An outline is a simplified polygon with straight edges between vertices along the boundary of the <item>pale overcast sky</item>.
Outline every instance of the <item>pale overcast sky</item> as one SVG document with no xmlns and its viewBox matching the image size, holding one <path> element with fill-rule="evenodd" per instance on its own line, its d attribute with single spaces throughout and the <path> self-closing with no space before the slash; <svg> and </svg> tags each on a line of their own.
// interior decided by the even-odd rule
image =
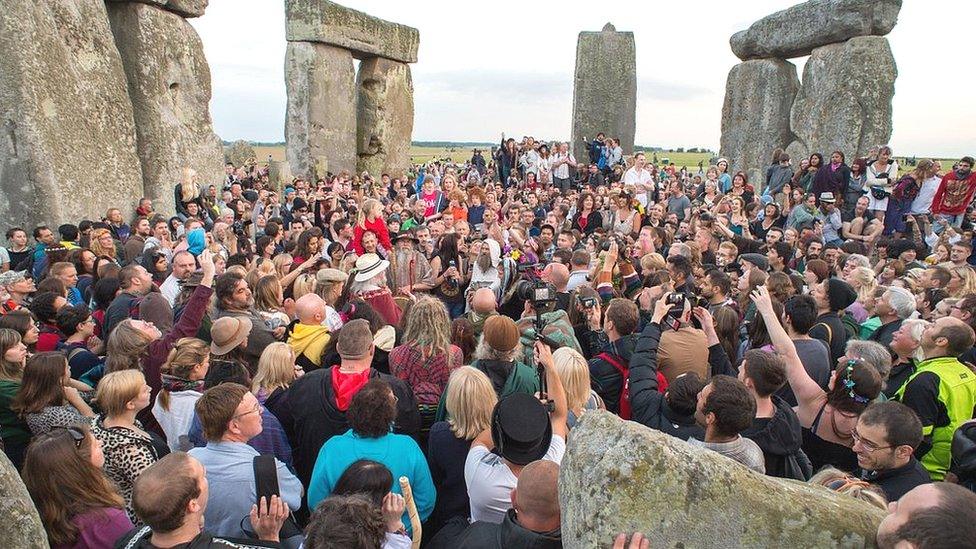
<svg viewBox="0 0 976 549">
<path fill-rule="evenodd" d="M 420 29 L 419 61 L 412 66 L 415 95 L 414 141 L 496 141 L 501 131 L 517 136 L 528 134 L 549 139 L 568 139 L 571 125 L 572 83 L 578 32 L 599 31 L 608 20 L 620 31 L 634 31 L 637 51 L 638 83 L 636 143 L 649 146 L 718 148 L 724 88 L 729 69 L 738 62 L 727 44 L 730 36 L 763 16 L 796 3 L 788 0 L 685 1 L 653 2 L 622 0 L 604 3 L 497 0 L 487 2 L 416 0 L 405 1 L 345 0 L 341 4 L 390 20 Z M 972 22 L 976 13 L 976 2 L 971 0 L 905 1 L 897 25 L 889 37 L 899 70 L 894 101 L 894 130 L 891 142 L 897 155 L 932 155 L 953 157 L 976 153 L 976 128 L 973 101 L 976 73 L 973 69 Z M 285 49 L 283 0 L 211 0 L 205 16 L 191 21 L 202 36 L 213 79 L 212 113 L 216 132 L 226 140 L 283 141 L 286 98 L 283 74 Z"/>
</svg>

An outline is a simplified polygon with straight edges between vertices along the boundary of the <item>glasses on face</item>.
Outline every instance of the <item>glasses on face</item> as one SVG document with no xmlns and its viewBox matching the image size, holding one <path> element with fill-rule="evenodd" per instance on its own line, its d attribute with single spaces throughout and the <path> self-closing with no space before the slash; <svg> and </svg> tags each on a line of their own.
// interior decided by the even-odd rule
<svg viewBox="0 0 976 549">
<path fill-rule="evenodd" d="M 236 419 L 247 415 L 252 413 L 256 413 L 260 414 L 263 410 L 263 406 L 258 402 L 252 409 L 247 411 L 240 414 L 235 415 L 232 419 Z"/>
<path fill-rule="evenodd" d="M 893 448 L 894 446 L 890 445 L 884 446 L 877 445 L 877 444 L 867 440 L 863 439 L 858 433 L 856 429 L 851 430 L 851 436 L 854 444 L 859 444 L 868 452 L 872 452 L 883 449 Z"/>
</svg>

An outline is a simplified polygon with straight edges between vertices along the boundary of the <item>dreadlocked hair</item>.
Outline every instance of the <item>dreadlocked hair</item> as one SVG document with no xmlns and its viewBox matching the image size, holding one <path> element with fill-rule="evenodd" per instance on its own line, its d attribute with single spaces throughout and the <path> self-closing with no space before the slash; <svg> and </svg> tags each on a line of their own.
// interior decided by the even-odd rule
<svg viewBox="0 0 976 549">
<path fill-rule="evenodd" d="M 422 349 L 428 357 L 443 352 L 450 362 L 451 328 L 450 319 L 446 308 L 442 301 L 433 297 L 425 296 L 418 299 L 412 306 L 408 317 L 406 321 L 402 340 Z"/>
</svg>

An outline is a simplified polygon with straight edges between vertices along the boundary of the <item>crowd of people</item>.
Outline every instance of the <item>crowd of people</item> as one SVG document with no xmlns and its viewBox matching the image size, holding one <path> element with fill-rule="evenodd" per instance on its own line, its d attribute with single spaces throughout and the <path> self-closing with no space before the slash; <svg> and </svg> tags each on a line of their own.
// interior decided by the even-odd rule
<svg viewBox="0 0 976 549">
<path fill-rule="evenodd" d="M 53 547 L 442 547 L 561 547 L 558 469 L 573 431 L 593 410 L 605 410 L 728 458 L 759 474 L 806 481 L 889 511 L 877 534 L 879 547 L 970 547 L 976 536 L 976 262 L 973 158 L 964 156 L 949 169 L 930 159 L 902 171 L 887 145 L 849 162 L 841 150 L 795 162 L 781 150 L 773 152 L 763 181 L 751 181 L 724 159 L 697 169 L 649 163 L 643 152 L 625 157 L 617 139 L 599 134 L 576 160 L 568 143 L 505 139 L 487 157 L 477 150 L 468 162 L 425 162 L 403 176 L 341 173 L 271 185 L 265 167 L 227 165 L 224 181 L 202 181 L 187 167 L 163 216 L 148 198 L 69 225 L 10 228 L 0 255 L 0 429 L 5 454 L 22 474 Z M 615 547 L 647 547 L 647 539 L 637 533 L 606 541 Z"/>
</svg>

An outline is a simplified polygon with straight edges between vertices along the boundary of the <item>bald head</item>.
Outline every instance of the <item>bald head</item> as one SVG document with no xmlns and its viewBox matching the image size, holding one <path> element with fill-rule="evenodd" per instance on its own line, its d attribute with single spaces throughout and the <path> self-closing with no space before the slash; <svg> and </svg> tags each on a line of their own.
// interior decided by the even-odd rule
<svg viewBox="0 0 976 549">
<path fill-rule="evenodd" d="M 321 323 L 325 316 L 325 302 L 321 297 L 313 293 L 302 295 L 296 302 L 296 314 L 301 324 L 316 325 Z"/>
<path fill-rule="evenodd" d="M 543 279 L 553 285 L 558 292 L 565 292 L 569 279 L 569 271 L 566 265 L 554 262 L 549 264 L 544 270 L 543 275 Z"/>
<path fill-rule="evenodd" d="M 558 485 L 559 467 L 556 463 L 546 460 L 539 460 L 529 464 L 523 468 L 519 476 L 517 486 L 512 495 L 512 503 L 517 512 L 519 522 L 526 528 L 539 532 L 552 530 L 560 525 L 560 509 L 558 497 Z"/>
<path fill-rule="evenodd" d="M 471 308 L 477 313 L 483 315 L 487 314 L 496 310 L 496 301 L 494 292 L 489 288 L 481 288 L 476 290 L 471 301 Z"/>
</svg>

